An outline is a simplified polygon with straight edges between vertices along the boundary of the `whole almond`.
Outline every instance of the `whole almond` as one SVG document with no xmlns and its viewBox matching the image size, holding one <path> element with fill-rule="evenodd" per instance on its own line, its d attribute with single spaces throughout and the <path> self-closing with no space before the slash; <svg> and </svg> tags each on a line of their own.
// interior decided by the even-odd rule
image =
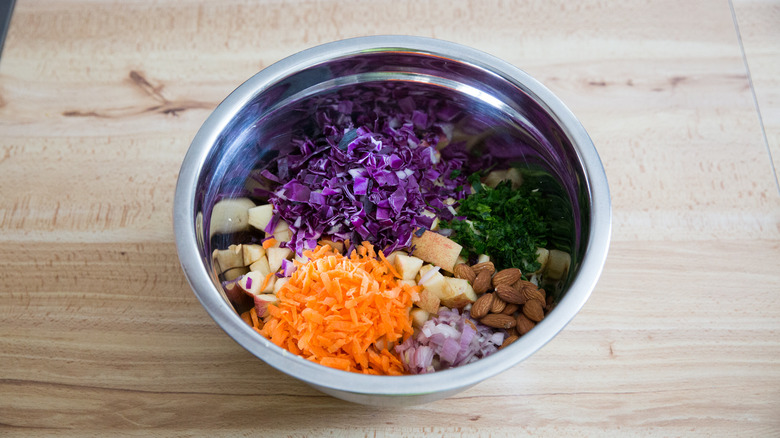
<svg viewBox="0 0 780 438">
<path fill-rule="evenodd" d="M 454 267 L 454 277 L 467 280 L 469 283 L 473 284 L 476 278 L 476 274 L 472 268 L 465 264 L 461 263 Z"/>
<path fill-rule="evenodd" d="M 534 327 L 535 323 L 529 319 L 525 315 L 521 313 L 516 319 L 516 329 L 519 335 L 524 335 Z"/>
<path fill-rule="evenodd" d="M 537 288 L 537 286 L 533 283 L 529 281 L 523 280 L 522 278 L 518 280 L 512 286 L 519 290 L 520 290 L 526 287 L 530 287 Z"/>
<path fill-rule="evenodd" d="M 493 296 L 492 305 L 490 311 L 490 313 L 501 313 L 505 308 L 507 304 L 507 303 L 494 293 L 493 292 Z"/>
<path fill-rule="evenodd" d="M 492 279 L 494 288 L 495 287 L 502 284 L 511 286 L 513 284 L 522 277 L 522 272 L 517 268 L 508 268 L 500 271 L 495 274 Z"/>
<path fill-rule="evenodd" d="M 545 297 L 541 291 L 531 284 L 531 287 L 525 287 L 520 290 L 520 294 L 523 298 L 524 303 L 533 300 L 537 300 L 541 304 L 546 304 Z"/>
<path fill-rule="evenodd" d="M 520 338 L 519 337 L 515 335 L 511 335 L 507 337 L 499 348 L 500 349 L 502 349 L 506 347 Z"/>
<path fill-rule="evenodd" d="M 479 263 L 474 265 L 471 267 L 472 269 L 477 275 L 484 270 L 489 271 L 489 275 L 491 275 L 492 276 L 495 271 L 494 263 L 490 262 L 482 262 L 484 263 Z"/>
<path fill-rule="evenodd" d="M 522 304 L 526 301 L 521 293 L 513 287 L 507 284 L 500 284 L 495 287 L 495 292 L 497 296 L 498 296 L 507 303 Z"/>
<path fill-rule="evenodd" d="M 491 277 L 491 273 L 486 270 L 482 270 L 477 274 L 475 279 L 472 285 L 474 292 L 479 295 L 485 293 L 490 287 Z"/>
<path fill-rule="evenodd" d="M 507 303 L 505 309 L 500 313 L 507 315 L 512 315 L 516 312 L 517 312 L 519 308 L 518 304 L 511 303 Z"/>
<path fill-rule="evenodd" d="M 515 318 L 511 316 L 500 314 L 488 314 L 480 320 L 481 323 L 489 327 L 501 329 L 507 329 L 511 328 L 515 326 L 517 322 Z"/>
<path fill-rule="evenodd" d="M 544 317 L 544 311 L 543 306 L 540 301 L 534 299 L 526 302 L 523 306 L 522 313 L 532 321 L 536 322 L 540 322 Z"/>
<path fill-rule="evenodd" d="M 470 313 L 471 317 L 475 319 L 480 319 L 487 315 L 490 311 L 492 304 L 494 298 L 492 293 L 486 293 L 479 297 L 476 301 L 472 306 Z"/>
</svg>

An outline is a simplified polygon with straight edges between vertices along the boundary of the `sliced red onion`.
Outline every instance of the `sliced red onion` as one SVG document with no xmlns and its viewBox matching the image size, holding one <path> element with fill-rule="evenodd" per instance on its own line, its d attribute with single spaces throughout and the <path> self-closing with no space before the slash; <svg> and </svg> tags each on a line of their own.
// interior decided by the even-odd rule
<svg viewBox="0 0 780 438">
<path fill-rule="evenodd" d="M 439 266 L 435 266 L 435 267 L 427 271 L 420 279 L 418 283 L 419 285 L 423 285 L 429 280 L 438 272 L 439 272 L 440 268 Z"/>
<path fill-rule="evenodd" d="M 505 334 L 501 332 L 495 332 L 490 328 L 471 318 L 468 311 L 461 313 L 456 309 L 441 307 L 438 314 L 425 323 L 415 336 L 410 337 L 402 344 L 396 347 L 396 351 L 400 356 L 408 372 L 415 374 L 421 374 L 464 365 L 485 357 L 497 351 L 504 339 Z"/>
</svg>

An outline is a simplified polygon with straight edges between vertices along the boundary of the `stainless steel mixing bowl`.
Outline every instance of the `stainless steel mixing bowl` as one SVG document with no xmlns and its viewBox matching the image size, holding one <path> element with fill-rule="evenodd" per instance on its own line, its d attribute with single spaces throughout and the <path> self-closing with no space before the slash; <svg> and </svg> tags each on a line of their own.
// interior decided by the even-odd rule
<svg viewBox="0 0 780 438">
<path fill-rule="evenodd" d="M 278 370 L 338 398 L 370 405 L 406 405 L 426 402 L 450 396 L 518 364 L 545 345 L 573 319 L 593 291 L 605 263 L 611 234 L 611 203 L 606 176 L 595 147 L 583 127 L 566 106 L 543 85 L 518 68 L 478 50 L 439 40 L 406 36 L 379 36 L 342 40 L 305 50 L 271 65 L 242 84 L 215 109 L 195 137 L 181 167 L 174 202 L 174 228 L 180 262 L 194 293 L 217 324 L 244 348 Z M 557 305 L 541 323 L 509 347 L 466 366 L 428 374 L 396 377 L 363 375 L 331 369 L 300 358 L 270 343 L 242 321 L 226 298 L 210 255 L 215 246 L 227 244 L 238 236 L 212 235 L 211 210 L 216 201 L 245 193 L 248 174 L 274 154 L 283 153 L 293 131 L 304 119 L 313 99 L 334 92 L 387 83 L 408 87 L 452 102 L 468 115 L 461 120 L 461 130 L 472 133 L 500 160 L 520 162 L 543 171 L 557 182 L 555 195 L 565 204 L 560 216 L 558 243 L 569 249 L 573 260 L 564 287 L 556 293 Z"/>
</svg>

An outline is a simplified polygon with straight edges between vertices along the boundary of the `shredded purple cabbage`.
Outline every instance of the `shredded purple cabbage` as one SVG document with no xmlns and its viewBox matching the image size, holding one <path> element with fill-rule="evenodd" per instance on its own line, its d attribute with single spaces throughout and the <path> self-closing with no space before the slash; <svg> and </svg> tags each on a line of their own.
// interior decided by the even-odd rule
<svg viewBox="0 0 780 438">
<path fill-rule="evenodd" d="M 442 101 L 383 85 L 358 89 L 322 98 L 312 109 L 315 125 L 309 128 L 309 135 L 293 136 L 291 152 L 277 156 L 260 174 L 267 185 L 268 200 L 275 208 L 274 224 L 281 218 L 290 225 L 293 240 L 286 244 L 298 254 L 315 247 L 319 239 L 326 238 L 336 241 L 350 240 L 355 243 L 367 240 L 387 253 L 410 245 L 412 234 L 418 228 L 430 228 L 434 219 L 422 214 L 427 209 L 446 221 L 453 216 L 444 203 L 447 198 L 461 199 L 471 192 L 466 180 L 467 151 L 460 145 L 446 146 L 440 152 L 436 147 L 451 130 L 451 121 L 458 116 L 458 110 Z"/>
<path fill-rule="evenodd" d="M 403 343 L 395 347 L 407 371 L 412 374 L 422 374 L 444 369 L 453 368 L 473 362 L 496 352 L 504 340 L 504 333 L 500 331 L 495 331 L 473 319 L 466 310 L 462 314 L 456 309 L 441 307 L 438 314 L 425 322 L 415 336 L 411 336 Z"/>
</svg>

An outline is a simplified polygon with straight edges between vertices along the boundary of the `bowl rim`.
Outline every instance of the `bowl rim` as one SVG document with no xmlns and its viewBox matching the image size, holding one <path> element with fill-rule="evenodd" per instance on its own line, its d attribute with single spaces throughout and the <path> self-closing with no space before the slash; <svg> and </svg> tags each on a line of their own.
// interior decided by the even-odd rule
<svg viewBox="0 0 780 438">
<path fill-rule="evenodd" d="M 350 393 L 393 396 L 427 394 L 468 387 L 517 365 L 551 341 L 578 313 L 590 296 L 604 267 L 611 237 L 612 218 L 609 188 L 603 165 L 592 141 L 582 125 L 564 103 L 547 88 L 524 71 L 494 56 L 473 48 L 452 42 L 424 37 L 401 35 L 381 35 L 345 39 L 315 46 L 289 56 L 261 70 L 238 87 L 220 103 L 199 129 L 184 158 L 176 185 L 173 221 L 176 246 L 182 268 L 193 292 L 214 321 L 241 346 L 271 366 L 282 372 L 312 385 Z M 232 307 L 221 297 L 199 255 L 196 233 L 195 197 L 197 184 L 212 146 L 239 111 L 264 89 L 293 72 L 331 60 L 359 54 L 369 51 L 408 51 L 428 55 L 443 56 L 490 71 L 520 86 L 550 113 L 572 142 L 585 175 L 585 185 L 591 200 L 588 240 L 579 270 L 569 286 L 565 296 L 551 313 L 532 330 L 507 348 L 467 365 L 424 375 L 376 376 L 341 371 L 314 363 L 274 345 L 243 322 Z"/>
</svg>

